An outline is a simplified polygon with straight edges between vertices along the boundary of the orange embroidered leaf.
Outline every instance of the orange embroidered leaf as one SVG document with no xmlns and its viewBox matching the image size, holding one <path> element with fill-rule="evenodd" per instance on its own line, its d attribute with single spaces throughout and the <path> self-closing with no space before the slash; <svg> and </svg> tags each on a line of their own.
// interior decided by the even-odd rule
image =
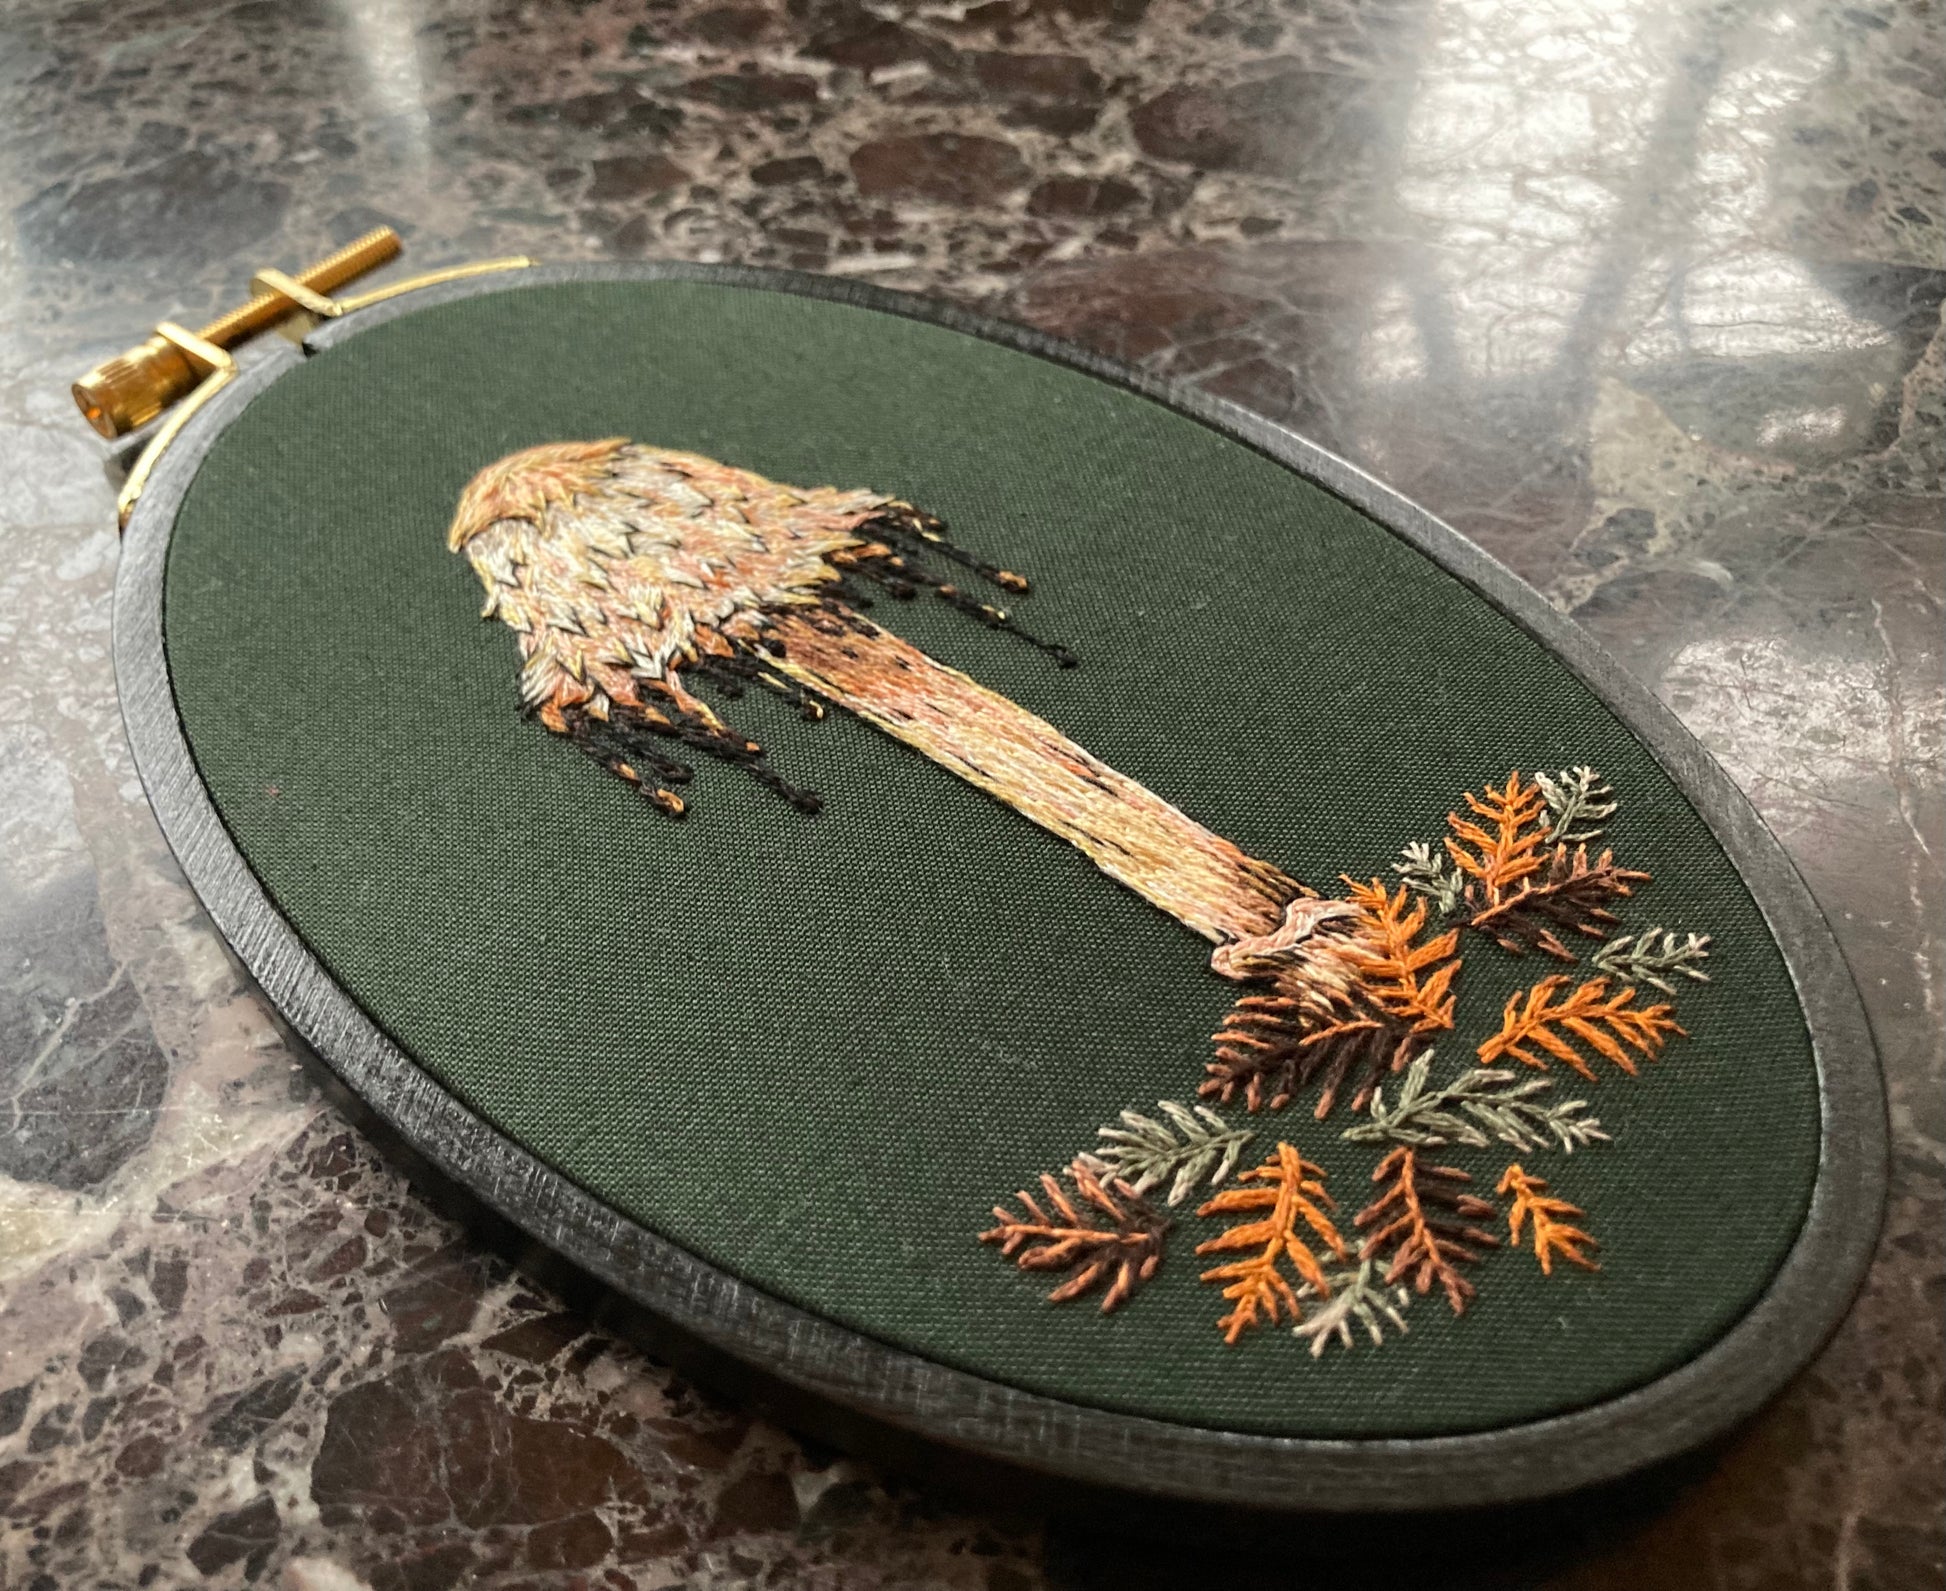
<svg viewBox="0 0 1946 1591">
<path fill-rule="evenodd" d="M 1472 1178 L 1456 1168 L 1424 1164 L 1412 1147 L 1399 1147 L 1383 1158 L 1371 1179 L 1387 1188 L 1353 1218 L 1355 1227 L 1366 1232 L 1360 1258 L 1390 1256 L 1384 1280 L 1389 1284 L 1405 1279 L 1423 1296 L 1438 1281 L 1454 1314 L 1461 1314 L 1476 1290 L 1456 1267 L 1476 1261 L 1482 1249 L 1498 1246 L 1497 1238 L 1471 1223 L 1496 1213 L 1491 1203 L 1462 1191 Z"/>
<path fill-rule="evenodd" d="M 1496 1188 L 1500 1194 L 1513 1194 L 1513 1203 L 1508 1213 L 1511 1243 L 1520 1246 L 1523 1224 L 1531 1218 L 1532 1247 L 1544 1274 L 1551 1274 L 1552 1259 L 1557 1256 L 1586 1270 L 1600 1270 L 1600 1266 L 1583 1250 L 1599 1248 L 1600 1244 L 1585 1231 L 1568 1223 L 1568 1218 L 1585 1216 L 1580 1208 L 1547 1193 L 1548 1181 L 1528 1175 L 1518 1163 L 1508 1165 Z"/>
<path fill-rule="evenodd" d="M 1605 851 L 1591 864 L 1584 845 L 1571 852 L 1562 844 L 1555 847 L 1540 866 L 1513 889 L 1474 913 L 1469 923 L 1515 954 L 1534 948 L 1571 963 L 1575 958 L 1557 934 L 1558 929 L 1601 940 L 1619 919 L 1606 908 L 1611 902 L 1630 895 L 1634 884 L 1648 882 L 1649 874 L 1615 866 L 1611 852 Z"/>
<path fill-rule="evenodd" d="M 1403 884 L 1393 895 L 1377 877 L 1364 886 L 1346 877 L 1349 898 L 1365 910 L 1367 929 L 1363 967 L 1366 996 L 1387 1014 L 1409 1023 L 1414 1034 L 1428 1034 L 1453 1027 L 1454 998 L 1450 989 L 1460 965 L 1457 953 L 1459 930 L 1449 930 L 1421 944 L 1419 940 L 1430 914 L 1424 901 L 1408 905 L 1412 895 Z"/>
<path fill-rule="evenodd" d="M 1485 800 L 1468 791 L 1463 800 L 1479 822 L 1450 812 L 1446 848 L 1456 866 L 1474 882 L 1469 892 L 1477 905 L 1492 906 L 1541 867 L 1550 825 L 1542 793 L 1536 784 L 1523 785 L 1518 770 L 1513 770 L 1503 787 L 1485 786 Z"/>
<path fill-rule="evenodd" d="M 1500 1031 L 1478 1046 L 1478 1060 L 1488 1066 L 1509 1058 L 1538 1069 L 1547 1069 L 1549 1055 L 1566 1063 L 1590 1081 L 1598 1081 L 1596 1072 L 1576 1046 L 1576 1041 L 1634 1076 L 1638 1070 L 1635 1055 L 1654 1059 L 1671 1034 L 1687 1036 L 1671 1015 L 1672 1007 L 1665 1003 L 1641 1007 L 1633 1005 L 1635 990 L 1626 986 L 1610 997 L 1608 979 L 1598 977 L 1581 983 L 1563 997 L 1568 978 L 1556 974 L 1507 999 Z"/>
<path fill-rule="evenodd" d="M 1247 1257 L 1205 1270 L 1199 1279 L 1206 1283 L 1227 1282 L 1222 1294 L 1233 1306 L 1219 1321 L 1227 1343 L 1235 1344 L 1243 1332 L 1259 1324 L 1276 1323 L 1281 1314 L 1294 1322 L 1302 1317 L 1296 1291 L 1281 1269 L 1284 1263 L 1321 1298 L 1329 1298 L 1331 1288 L 1320 1260 L 1297 1229 L 1303 1222 L 1340 1263 L 1349 1259 L 1349 1251 L 1327 1212 L 1337 1207 L 1323 1186 L 1321 1168 L 1309 1162 L 1289 1143 L 1279 1142 L 1274 1154 L 1261 1166 L 1240 1174 L 1235 1185 L 1199 1207 L 1198 1216 L 1247 1211 L 1267 1212 L 1259 1219 L 1241 1222 L 1195 1248 L 1198 1255 L 1251 1251 Z"/>
<path fill-rule="evenodd" d="M 1024 1271 L 1063 1271 L 1068 1277 L 1047 1295 L 1051 1302 L 1066 1303 L 1108 1281 L 1101 1307 L 1104 1313 L 1114 1310 L 1156 1274 L 1170 1221 L 1119 1180 L 1100 1178 L 1079 1158 L 1066 1171 L 1076 1191 L 1072 1199 L 1055 1176 L 1043 1173 L 1040 1180 L 1048 1208 L 1023 1189 L 1015 1195 L 1025 1214 L 994 1206 L 995 1227 L 979 1234 L 980 1241 L 994 1243 Z"/>
</svg>

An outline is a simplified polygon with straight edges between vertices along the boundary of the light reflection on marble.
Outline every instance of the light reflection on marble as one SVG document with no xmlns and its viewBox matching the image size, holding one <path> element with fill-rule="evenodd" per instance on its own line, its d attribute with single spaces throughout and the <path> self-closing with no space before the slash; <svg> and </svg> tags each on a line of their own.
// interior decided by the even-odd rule
<svg viewBox="0 0 1946 1591">
<path fill-rule="evenodd" d="M 948 294 L 1137 360 L 1287 420 L 1428 504 L 1583 620 L 1706 741 L 1787 841 L 1853 960 L 1887 1059 L 1898 1157 L 1884 1244 L 1861 1306 L 1811 1372 L 1668 1506 L 1593 1537 L 1507 1540 L 1415 1573 L 1424 1584 L 1661 1588 L 1915 1587 L 1940 1582 L 1942 1142 L 1942 386 L 1942 38 L 1931 0 L 1317 0 L 1008 0 L 956 5 L 595 0 L 571 9 L 455 0 L 15 0 L 0 25 L 0 1094 L 0 1583 L 11 1585 L 556 1586 L 1104 1587 L 1197 1584 L 1207 1565 L 909 1491 L 720 1404 L 564 1311 L 429 1212 L 322 1104 L 189 896 L 148 815 L 122 742 L 108 662 L 112 487 L 64 392 L 75 371 L 167 314 L 192 321 L 223 306 L 256 263 L 294 264 L 380 219 L 402 227 L 418 266 L 521 251 L 556 260 L 662 255 L 794 265 Z M 1288 1556 L 1223 1565 L 1224 1577 L 1291 1584 Z"/>
</svg>

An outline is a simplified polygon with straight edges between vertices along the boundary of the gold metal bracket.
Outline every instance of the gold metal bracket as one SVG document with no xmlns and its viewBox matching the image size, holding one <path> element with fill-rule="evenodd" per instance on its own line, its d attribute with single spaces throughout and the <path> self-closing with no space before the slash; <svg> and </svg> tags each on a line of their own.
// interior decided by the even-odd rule
<svg viewBox="0 0 1946 1591">
<path fill-rule="evenodd" d="M 443 282 L 534 265 L 526 256 L 507 257 L 433 271 L 351 297 L 334 297 L 339 288 L 397 257 L 404 247 L 396 232 L 383 226 L 293 276 L 269 267 L 253 274 L 249 301 L 193 333 L 172 322 L 162 322 L 142 344 L 91 369 L 74 384 L 73 396 L 85 419 L 100 435 L 111 439 L 126 435 L 173 409 L 138 456 L 118 497 L 118 521 L 124 527 L 158 460 L 194 413 L 238 374 L 231 349 L 270 329 L 299 341 L 322 320 L 336 318 L 381 301 Z"/>
<path fill-rule="evenodd" d="M 177 405 L 139 454 L 117 496 L 117 528 L 124 528 L 158 460 L 195 413 L 211 398 L 238 375 L 237 361 L 227 350 L 167 320 L 157 325 L 155 336 L 174 348 L 191 367 L 200 370 L 202 377 L 183 402 Z"/>
<path fill-rule="evenodd" d="M 294 309 L 277 324 L 277 333 L 298 344 L 321 320 L 340 316 L 343 311 L 337 300 L 276 269 L 264 268 L 254 273 L 249 284 L 253 298 L 280 294 Z"/>
</svg>

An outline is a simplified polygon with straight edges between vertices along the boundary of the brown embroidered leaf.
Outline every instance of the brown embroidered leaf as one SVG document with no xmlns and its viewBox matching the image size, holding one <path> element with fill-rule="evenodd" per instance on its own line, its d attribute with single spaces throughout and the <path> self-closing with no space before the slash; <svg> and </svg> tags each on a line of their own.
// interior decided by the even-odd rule
<svg viewBox="0 0 1946 1591">
<path fill-rule="evenodd" d="M 1403 884 L 1394 896 L 1377 877 L 1364 886 L 1346 877 L 1349 898 L 1364 909 L 1367 931 L 1361 938 L 1366 996 L 1387 1014 L 1410 1025 L 1412 1033 L 1424 1035 L 1453 1027 L 1454 999 L 1450 988 L 1459 969 L 1457 930 L 1449 930 L 1425 942 L 1418 942 L 1430 916 L 1426 903 L 1407 904 L 1412 895 Z"/>
<path fill-rule="evenodd" d="M 1154 1275 L 1159 1266 L 1170 1221 L 1119 1180 L 1100 1178 L 1079 1158 L 1066 1171 L 1076 1193 L 1072 1198 L 1056 1176 L 1043 1173 L 1040 1180 L 1048 1208 L 1024 1189 L 1015 1195 L 1024 1213 L 1018 1214 L 1000 1205 L 994 1206 L 995 1227 L 979 1234 L 980 1241 L 994 1243 L 1023 1270 L 1064 1272 L 1068 1278 L 1047 1295 L 1051 1302 L 1066 1303 L 1108 1282 L 1101 1306 L 1104 1314 L 1117 1308 Z"/>
<path fill-rule="evenodd" d="M 1201 1274 L 1203 1283 L 1227 1282 L 1222 1294 L 1233 1306 L 1219 1321 L 1227 1343 L 1234 1344 L 1247 1329 L 1285 1317 L 1294 1322 L 1302 1318 L 1297 1292 L 1280 1268 L 1287 1262 L 1295 1275 L 1321 1298 L 1329 1298 L 1331 1287 L 1320 1260 L 1297 1230 L 1302 1221 L 1341 1264 L 1350 1258 L 1348 1249 L 1327 1212 L 1337 1207 L 1323 1186 L 1323 1170 L 1308 1161 L 1290 1144 L 1280 1141 L 1273 1156 L 1261 1166 L 1240 1174 L 1235 1185 L 1199 1207 L 1198 1216 L 1247 1211 L 1266 1211 L 1260 1219 L 1241 1222 L 1195 1248 L 1198 1255 L 1252 1251 L 1247 1258 L 1216 1266 Z"/>
<path fill-rule="evenodd" d="M 1355 1216 L 1354 1225 L 1366 1233 L 1360 1258 L 1391 1256 L 1384 1280 L 1389 1284 L 1405 1279 L 1423 1296 L 1438 1281 L 1454 1314 L 1461 1314 L 1476 1290 L 1456 1267 L 1476 1260 L 1481 1249 L 1499 1246 L 1496 1237 L 1470 1223 L 1497 1213 L 1489 1202 L 1462 1191 L 1472 1178 L 1457 1168 L 1423 1164 L 1414 1148 L 1401 1146 L 1385 1156 L 1373 1174 L 1373 1182 L 1387 1184 L 1386 1190 Z"/>
<path fill-rule="evenodd" d="M 1533 1248 L 1544 1274 L 1551 1274 L 1552 1257 L 1558 1256 L 1575 1265 L 1593 1272 L 1601 1267 L 1583 1251 L 1601 1246 L 1588 1233 L 1568 1222 L 1568 1218 L 1585 1216 L 1580 1208 L 1547 1193 L 1548 1181 L 1528 1175 L 1518 1163 L 1510 1164 L 1497 1184 L 1498 1193 L 1514 1195 L 1509 1213 L 1510 1240 L 1515 1247 L 1520 1246 L 1523 1225 L 1530 1217 Z"/>
<path fill-rule="evenodd" d="M 1313 1116 L 1319 1120 L 1329 1115 L 1343 1090 L 1349 1089 L 1348 1107 L 1354 1111 L 1364 1111 L 1382 1079 L 1401 1070 L 1423 1049 L 1425 1041 L 1392 1020 L 1367 1017 L 1339 1023 L 1304 1037 L 1301 1050 L 1321 1084 Z"/>
<path fill-rule="evenodd" d="M 1633 1005 L 1635 990 L 1626 986 L 1610 997 L 1608 979 L 1599 977 L 1578 984 L 1564 997 L 1560 996 L 1569 979 L 1556 974 L 1507 999 L 1500 1031 L 1478 1046 L 1477 1056 L 1483 1066 L 1511 1058 L 1538 1069 L 1547 1069 L 1547 1055 L 1565 1062 L 1590 1081 L 1598 1081 L 1596 1072 L 1576 1046 L 1576 1041 L 1635 1076 L 1639 1070 L 1634 1054 L 1654 1059 L 1672 1034 L 1686 1036 L 1666 1003 L 1640 1007 Z"/>
<path fill-rule="evenodd" d="M 1633 885 L 1649 881 L 1649 874 L 1616 866 L 1608 850 L 1591 863 L 1584 845 L 1570 851 L 1566 845 L 1557 845 L 1540 866 L 1509 891 L 1474 912 L 1469 925 L 1491 936 L 1500 946 L 1516 954 L 1535 948 L 1569 963 L 1576 958 L 1559 937 L 1557 929 L 1601 940 L 1619 919 L 1606 908 L 1611 902 L 1631 894 Z"/>
<path fill-rule="evenodd" d="M 1543 796 L 1536 784 L 1523 785 L 1518 770 L 1513 770 L 1502 788 L 1486 785 L 1484 799 L 1467 791 L 1463 801 L 1480 822 L 1449 812 L 1448 823 L 1452 832 L 1445 843 L 1454 864 L 1473 881 L 1468 892 L 1477 908 L 1496 905 L 1542 866 L 1550 825 Z"/>
<path fill-rule="evenodd" d="M 1301 1089 L 1317 1083 L 1316 1117 L 1324 1118 L 1347 1091 L 1353 1109 L 1362 1109 L 1380 1080 L 1408 1064 L 1425 1043 L 1412 1022 L 1392 1013 L 1376 996 L 1388 986 L 1373 980 L 1373 967 L 1387 960 L 1369 913 L 1353 902 L 1322 903 L 1313 926 L 1269 957 L 1250 958 L 1236 969 L 1251 982 L 1254 991 L 1238 1000 L 1213 1038 L 1217 1050 L 1199 1094 L 1230 1103 L 1240 1092 L 1248 1109 L 1282 1109 Z M 1423 988 L 1416 968 L 1408 975 L 1420 995 L 1430 994 L 1429 1010 L 1438 1010 L 1445 984 Z M 1396 982 L 1388 987 L 1397 1002 L 1407 998 L 1407 984 Z M 1330 917 L 1323 915 L 1326 907 L 1340 908 Z"/>
<path fill-rule="evenodd" d="M 1267 992 L 1240 997 L 1211 1038 L 1216 1046 L 1215 1059 L 1205 1066 L 1210 1077 L 1199 1086 L 1199 1097 L 1214 1097 L 1229 1105 L 1241 1091 L 1247 1110 L 1282 1109 L 1310 1076 L 1301 1044 L 1307 1012 L 1302 998 Z"/>
<path fill-rule="evenodd" d="M 1214 1037 L 1218 1049 L 1198 1093 L 1230 1104 L 1240 1090 L 1247 1110 L 1283 1109 L 1299 1091 L 1316 1081 L 1320 1087 L 1313 1115 L 1324 1119 L 1348 1089 L 1353 1110 L 1363 1109 L 1381 1080 L 1409 1064 L 1426 1042 L 1396 1020 L 1384 1015 L 1344 1016 L 1318 1023 L 1301 999 L 1279 993 L 1240 998 Z"/>
</svg>

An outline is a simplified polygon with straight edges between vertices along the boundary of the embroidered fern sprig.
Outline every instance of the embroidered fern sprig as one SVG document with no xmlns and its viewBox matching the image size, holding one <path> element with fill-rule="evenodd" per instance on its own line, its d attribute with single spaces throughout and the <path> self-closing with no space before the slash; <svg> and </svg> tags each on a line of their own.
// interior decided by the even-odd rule
<svg viewBox="0 0 1946 1591">
<path fill-rule="evenodd" d="M 1376 1261 L 1367 1258 L 1352 1268 L 1327 1273 L 1329 1295 L 1321 1295 L 1308 1282 L 1299 1291 L 1299 1299 L 1326 1298 L 1309 1317 L 1293 1327 L 1293 1335 L 1309 1342 L 1310 1357 L 1319 1358 L 1334 1340 L 1346 1350 L 1354 1346 L 1353 1325 L 1362 1325 L 1374 1347 L 1385 1342 L 1384 1323 L 1402 1335 L 1409 1330 L 1403 1312 L 1412 1297 L 1403 1285 L 1387 1285 L 1376 1273 Z"/>
<path fill-rule="evenodd" d="M 1463 799 L 1473 817 L 1448 814 L 1450 834 L 1445 843 L 1448 854 L 1458 870 L 1469 878 L 1468 899 L 1479 909 L 1494 907 L 1541 867 L 1550 826 L 1543 797 L 1536 785 L 1522 785 L 1520 773 L 1515 769 L 1501 788 L 1486 784 L 1484 798 L 1467 791 Z"/>
<path fill-rule="evenodd" d="M 1520 1246 L 1523 1224 L 1531 1220 L 1532 1247 L 1544 1274 L 1551 1274 L 1552 1259 L 1557 1256 L 1588 1271 L 1600 1270 L 1600 1266 L 1584 1250 L 1599 1248 L 1599 1243 L 1581 1228 L 1568 1224 L 1569 1219 L 1586 1215 L 1580 1208 L 1548 1194 L 1546 1180 L 1528 1175 L 1518 1163 L 1508 1165 L 1495 1190 L 1504 1195 L 1511 1193 L 1514 1199 L 1508 1213 L 1511 1243 Z"/>
<path fill-rule="evenodd" d="M 1477 1047 L 1478 1060 L 1485 1066 L 1508 1058 L 1537 1069 L 1546 1069 L 1549 1054 L 1564 1062 L 1591 1081 L 1598 1081 L 1595 1071 L 1575 1046 L 1575 1040 L 1634 1076 L 1639 1071 L 1635 1057 L 1656 1058 L 1671 1034 L 1686 1036 L 1666 1003 L 1640 1007 L 1633 1005 L 1635 990 L 1626 986 L 1610 997 L 1606 977 L 1588 980 L 1562 996 L 1569 979 L 1558 975 L 1545 978 L 1528 990 L 1508 997 L 1500 1030 Z"/>
<path fill-rule="evenodd" d="M 1476 1290 L 1457 1266 L 1474 1262 L 1484 1249 L 1498 1246 L 1498 1239 L 1472 1223 L 1496 1213 L 1492 1204 L 1462 1190 L 1472 1179 L 1458 1168 L 1423 1164 L 1416 1149 L 1402 1146 L 1388 1153 L 1371 1178 L 1387 1188 L 1353 1218 L 1355 1227 L 1366 1232 L 1360 1258 L 1391 1257 L 1383 1279 L 1389 1285 L 1406 1278 L 1422 1296 L 1438 1281 L 1454 1314 L 1462 1314 Z"/>
<path fill-rule="evenodd" d="M 1100 1145 L 1086 1159 L 1094 1170 L 1111 1172 L 1139 1195 L 1146 1193 L 1171 1178 L 1165 1202 L 1175 1206 L 1201 1182 L 1212 1187 L 1224 1181 L 1234 1170 L 1246 1142 L 1254 1135 L 1249 1128 L 1229 1128 L 1220 1116 L 1205 1106 L 1188 1107 L 1168 1099 L 1157 1103 L 1174 1127 L 1128 1108 L 1121 1112 L 1121 1125 L 1099 1128 Z"/>
<path fill-rule="evenodd" d="M 1294 1322 L 1303 1318 L 1297 1293 L 1280 1268 L 1286 1261 L 1302 1283 L 1308 1283 L 1319 1296 L 1329 1297 L 1331 1286 L 1319 1258 L 1298 1231 L 1302 1222 L 1340 1263 L 1349 1262 L 1350 1253 L 1328 1213 L 1337 1206 L 1324 1187 L 1322 1169 L 1308 1161 L 1288 1142 L 1279 1142 L 1273 1155 L 1262 1165 L 1239 1174 L 1237 1186 L 1220 1193 L 1197 1210 L 1199 1217 L 1246 1211 L 1266 1211 L 1260 1219 L 1241 1222 L 1195 1248 L 1198 1255 L 1252 1251 L 1246 1258 L 1211 1267 L 1200 1275 L 1204 1283 L 1226 1282 L 1222 1294 L 1233 1306 L 1218 1322 L 1229 1345 L 1260 1323 L 1275 1323 L 1283 1312 Z"/>
<path fill-rule="evenodd" d="M 1306 974 L 1294 974 L 1271 983 L 1272 993 L 1245 995 L 1236 1002 L 1213 1037 L 1216 1049 L 1198 1094 L 1229 1104 L 1240 1092 L 1247 1110 L 1282 1110 L 1301 1089 L 1318 1084 L 1314 1115 L 1322 1120 L 1346 1094 L 1352 1110 L 1362 1110 L 1379 1078 L 1401 1069 L 1424 1042 L 1399 1020 L 1353 1000 L 1348 992 L 1359 985 L 1363 961 L 1355 946 L 1341 940 L 1338 948 L 1314 957 Z M 1306 984 L 1306 976 L 1316 976 L 1316 986 Z"/>
<path fill-rule="evenodd" d="M 1354 957 L 1367 998 L 1384 1013 L 1421 1035 L 1452 1028 L 1455 999 L 1451 986 L 1460 966 L 1457 950 L 1460 933 L 1455 929 L 1421 940 L 1430 914 L 1426 905 L 1415 903 L 1408 908 L 1409 891 L 1402 885 L 1394 895 L 1377 877 L 1362 885 L 1346 876 L 1347 897 L 1365 913 Z"/>
<path fill-rule="evenodd" d="M 1594 967 L 1624 982 L 1648 984 L 1670 995 L 1676 994 L 1676 986 L 1668 980 L 1677 974 L 1698 982 L 1709 982 L 1709 976 L 1700 965 L 1709 956 L 1710 936 L 1690 933 L 1679 939 L 1676 933 L 1652 926 L 1639 934 L 1620 936 L 1603 944 L 1591 958 Z"/>
<path fill-rule="evenodd" d="M 1564 1153 L 1599 1142 L 1611 1141 L 1597 1118 L 1585 1114 L 1587 1102 L 1578 1098 L 1544 1105 L 1532 1097 L 1551 1086 L 1546 1079 L 1528 1079 L 1500 1095 L 1468 1100 L 1464 1108 L 1485 1126 L 1494 1139 L 1527 1153 L 1557 1145 Z M 1481 1069 L 1484 1074 L 1509 1079 L 1512 1073 Z"/>
<path fill-rule="evenodd" d="M 1618 808 L 1612 790 L 1590 766 L 1562 769 L 1552 776 L 1537 772 L 1535 779 L 1551 818 L 1548 840 L 1557 844 L 1581 844 L 1597 839 Z"/>
<path fill-rule="evenodd" d="M 997 1225 L 979 1235 L 981 1241 L 994 1243 L 1023 1270 L 1065 1272 L 1068 1278 L 1046 1295 L 1052 1303 L 1067 1303 L 1108 1281 L 1100 1309 L 1112 1312 L 1156 1274 L 1170 1222 L 1120 1180 L 1105 1182 L 1079 1158 L 1066 1172 L 1076 1191 L 1072 1198 L 1054 1175 L 1042 1173 L 1040 1181 L 1048 1209 L 1023 1189 L 1016 1194 L 1024 1215 L 997 1204 L 992 1211 Z"/>
<path fill-rule="evenodd" d="M 1482 1130 L 1457 1111 L 1469 1099 L 1490 1091 L 1515 1074 L 1479 1068 L 1470 1069 L 1444 1088 L 1432 1089 L 1428 1085 L 1434 1052 L 1428 1051 L 1412 1063 L 1400 1088 L 1396 1103 L 1387 1103 L 1381 1089 L 1375 1092 L 1364 1122 L 1340 1134 L 1345 1141 L 1370 1144 L 1389 1143 L 1418 1148 L 1454 1143 L 1483 1148 L 1489 1140 Z"/>
<path fill-rule="evenodd" d="M 1326 903 L 1334 913 L 1262 963 L 1251 992 L 1240 998 L 1212 1037 L 1217 1049 L 1199 1094 L 1229 1102 L 1240 1093 L 1248 1109 L 1281 1109 L 1303 1088 L 1316 1085 L 1315 1115 L 1323 1119 L 1343 1097 L 1354 1111 L 1363 1110 L 1380 1078 L 1403 1069 L 1433 1035 L 1453 1026 L 1459 929 L 1431 932 L 1429 908 L 1403 885 L 1391 890 L 1377 877 L 1364 884 L 1346 877 L 1347 899 Z"/>
<path fill-rule="evenodd" d="M 1535 1096 L 1551 1091 L 1551 1081 L 1540 1077 L 1518 1081 L 1514 1072 L 1481 1067 L 1469 1068 L 1441 1089 L 1428 1087 L 1433 1052 L 1427 1052 L 1410 1066 L 1396 1102 L 1388 1104 L 1381 1089 L 1374 1094 L 1365 1122 L 1340 1134 L 1343 1140 L 1360 1143 L 1389 1143 L 1418 1148 L 1454 1144 L 1481 1149 L 1494 1138 L 1526 1153 L 1557 1144 L 1565 1152 L 1608 1138 L 1596 1118 L 1585 1116 L 1586 1102 L 1578 1099 L 1544 1105 Z"/>
<path fill-rule="evenodd" d="M 1448 855 L 1423 841 L 1414 841 L 1403 847 L 1400 860 L 1392 864 L 1392 871 L 1399 875 L 1405 887 L 1429 900 L 1440 917 L 1448 917 L 1458 911 L 1463 901 L 1466 881 Z"/>
<path fill-rule="evenodd" d="M 1474 913 L 1469 924 L 1493 938 L 1502 948 L 1517 954 L 1533 948 L 1570 963 L 1575 959 L 1556 930 L 1602 939 L 1619 919 L 1607 908 L 1615 901 L 1631 894 L 1634 885 L 1649 881 L 1649 874 L 1617 866 L 1608 850 L 1591 862 L 1584 845 L 1571 851 L 1565 844 L 1557 846 L 1511 889 Z"/>
</svg>

